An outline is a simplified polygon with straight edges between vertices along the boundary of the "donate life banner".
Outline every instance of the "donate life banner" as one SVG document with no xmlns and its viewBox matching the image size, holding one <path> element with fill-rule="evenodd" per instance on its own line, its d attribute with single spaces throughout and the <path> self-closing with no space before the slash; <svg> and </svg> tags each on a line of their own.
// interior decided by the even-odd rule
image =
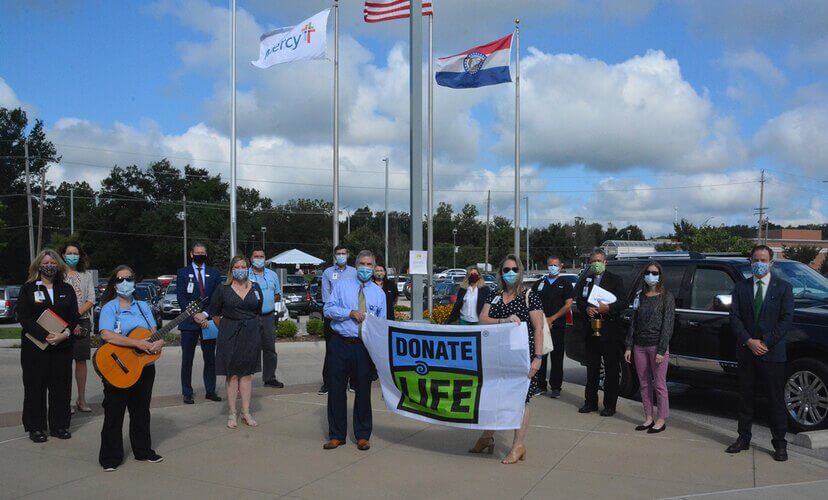
<svg viewBox="0 0 828 500">
<path fill-rule="evenodd" d="M 317 14 L 295 26 L 279 28 L 264 34 L 260 38 L 259 60 L 250 62 L 256 67 L 265 68 L 278 64 L 308 59 L 324 59 L 326 55 L 327 41 L 326 43 L 327 24 L 330 8 Z"/>
<path fill-rule="evenodd" d="M 528 374 L 530 366 L 527 328 L 525 324 L 458 326 L 422 324 L 406 322 L 393 322 L 369 316 L 363 326 L 363 341 L 376 365 L 386 406 L 392 412 L 421 421 L 460 428 L 502 430 L 519 428 L 522 420 L 529 383 Z"/>
</svg>

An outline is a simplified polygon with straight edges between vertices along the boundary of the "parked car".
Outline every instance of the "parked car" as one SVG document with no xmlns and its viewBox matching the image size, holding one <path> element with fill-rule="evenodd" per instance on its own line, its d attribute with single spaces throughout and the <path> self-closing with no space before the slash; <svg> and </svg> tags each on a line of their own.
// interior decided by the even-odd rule
<svg viewBox="0 0 828 500">
<path fill-rule="evenodd" d="M 282 284 L 282 297 L 289 312 L 290 317 L 296 318 L 301 315 L 308 315 L 310 311 L 309 308 L 311 299 L 309 285 L 304 284 Z"/>
<path fill-rule="evenodd" d="M 168 285 L 161 300 L 162 317 L 165 319 L 173 319 L 181 313 L 181 308 L 177 300 L 176 292 L 177 288 L 175 283 Z"/>
<path fill-rule="evenodd" d="M 287 275 L 285 278 L 285 285 L 305 285 L 307 282 L 305 275 Z"/>
<path fill-rule="evenodd" d="M 155 290 L 155 295 L 161 295 L 164 288 L 159 280 L 155 279 L 145 279 L 141 281 L 136 285 L 145 285 L 153 287 Z"/>
<path fill-rule="evenodd" d="M 405 285 L 410 282 L 410 278 L 406 276 L 396 276 L 395 278 L 397 282 L 397 287 L 398 293 L 403 294 Z"/>
<path fill-rule="evenodd" d="M 17 322 L 16 310 L 18 297 L 20 290 L 20 286 L 0 285 L 0 321 L 7 322 Z"/>
<path fill-rule="evenodd" d="M 162 288 L 166 288 L 167 287 L 171 284 L 175 282 L 177 276 L 173 274 L 169 275 L 164 275 L 158 276 L 157 281 L 161 284 Z"/>
<path fill-rule="evenodd" d="M 707 255 L 695 253 L 677 254 L 673 251 L 668 255 L 658 253 L 632 258 L 609 260 L 606 268 L 622 278 L 628 300 L 632 303 L 647 263 L 651 259 L 659 261 L 663 267 L 663 284 L 676 298 L 675 328 L 670 345 L 670 365 L 668 369 L 668 380 L 700 387 L 735 390 L 737 386 L 737 343 L 730 326 L 729 312 L 732 292 L 736 281 L 752 276 L 748 257 Z M 772 269 L 773 278 L 783 279 L 792 283 L 795 302 L 793 325 L 787 336 L 787 354 L 785 396 L 791 428 L 802 432 L 828 427 L 828 280 L 806 265 L 795 261 L 777 260 Z M 565 348 L 567 356 L 584 364 L 584 328 L 577 305 L 573 305 L 574 331 L 567 332 Z M 638 383 L 633 367 L 621 358 L 621 394 L 629 398 L 637 393 Z M 629 309 L 622 314 L 622 321 L 629 325 L 633 310 Z M 622 350 L 624 345 L 620 341 L 617 349 Z"/>
</svg>

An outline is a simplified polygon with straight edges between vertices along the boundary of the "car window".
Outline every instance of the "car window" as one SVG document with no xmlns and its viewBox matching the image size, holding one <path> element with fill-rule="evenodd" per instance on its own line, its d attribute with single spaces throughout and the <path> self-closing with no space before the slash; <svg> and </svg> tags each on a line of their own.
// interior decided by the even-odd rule
<svg viewBox="0 0 828 500">
<path fill-rule="evenodd" d="M 166 294 L 176 294 L 176 285 L 170 284 L 166 289 Z"/>
<path fill-rule="evenodd" d="M 613 262 L 611 261 L 608 266 L 610 272 L 615 274 L 621 278 L 624 287 L 628 290 L 634 283 L 637 272 L 634 263 L 630 262 Z"/>
<path fill-rule="evenodd" d="M 794 298 L 798 300 L 807 300 L 828 302 L 828 279 L 817 272 L 805 264 L 793 261 L 775 261 L 771 270 L 772 276 L 778 277 L 788 282 L 792 285 Z M 748 278 L 752 276 L 752 272 L 749 265 L 742 265 L 739 269 L 744 277 Z"/>
<path fill-rule="evenodd" d="M 671 265 L 662 263 L 664 274 L 664 287 L 678 300 L 680 296 L 680 290 L 687 267 L 685 264 Z"/>
<path fill-rule="evenodd" d="M 719 269 L 697 268 L 694 273 L 691 287 L 690 300 L 690 309 L 697 310 L 710 311 L 714 310 L 714 300 L 717 295 L 730 295 L 734 287 L 734 281 L 726 271 Z"/>
<path fill-rule="evenodd" d="M 146 287 L 136 287 L 135 290 L 135 295 L 138 300 L 146 301 L 150 299 L 151 295 L 149 289 Z"/>
</svg>

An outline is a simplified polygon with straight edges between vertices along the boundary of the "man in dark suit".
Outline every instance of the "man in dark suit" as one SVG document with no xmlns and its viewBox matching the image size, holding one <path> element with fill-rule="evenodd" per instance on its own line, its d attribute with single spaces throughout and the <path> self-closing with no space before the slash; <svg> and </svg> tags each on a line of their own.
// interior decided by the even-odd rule
<svg viewBox="0 0 828 500">
<path fill-rule="evenodd" d="M 757 382 L 762 382 L 766 390 L 769 408 L 774 461 L 787 461 L 786 441 L 787 417 L 784 396 L 786 349 L 786 337 L 792 323 L 794 308 L 794 302 L 791 284 L 771 274 L 770 270 L 773 264 L 773 250 L 764 245 L 757 245 L 751 252 L 751 277 L 737 283 L 732 293 L 732 302 L 730 314 L 731 327 L 739 343 L 737 353 L 740 401 L 738 415 L 738 438 L 725 452 L 736 453 L 749 448 Z"/>
<path fill-rule="evenodd" d="M 603 249 L 597 248 L 592 251 L 590 258 L 590 268 L 579 281 L 574 292 L 576 301 L 584 326 L 587 373 L 587 383 L 585 389 L 585 404 L 579 409 L 579 413 L 587 413 L 598 410 L 598 391 L 601 360 L 603 359 L 605 368 L 604 387 L 604 409 L 600 412 L 601 416 L 609 417 L 615 414 L 619 388 L 620 362 L 621 345 L 626 334 L 620 320 L 620 314 L 627 308 L 628 302 L 621 278 L 606 270 L 606 255 Z M 611 304 L 602 303 L 598 306 L 591 305 L 587 300 L 595 285 L 615 295 L 616 301 Z M 591 321 L 594 317 L 602 319 L 601 336 L 593 336 Z"/>
<path fill-rule="evenodd" d="M 214 401 L 222 401 L 216 392 L 215 357 L 216 339 L 205 340 L 202 335 L 202 330 L 208 326 L 207 314 L 203 312 L 180 324 L 182 356 L 181 377 L 183 400 L 184 404 L 193 404 L 193 389 L 191 384 L 192 368 L 196 346 L 200 339 L 204 363 L 203 376 L 207 399 Z M 196 243 L 190 248 L 191 265 L 180 269 L 177 274 L 176 285 L 177 300 L 182 311 L 193 301 L 204 297 L 202 311 L 208 311 L 210 297 L 220 282 L 219 270 L 206 265 L 207 253 L 205 245 L 201 243 Z"/>
</svg>

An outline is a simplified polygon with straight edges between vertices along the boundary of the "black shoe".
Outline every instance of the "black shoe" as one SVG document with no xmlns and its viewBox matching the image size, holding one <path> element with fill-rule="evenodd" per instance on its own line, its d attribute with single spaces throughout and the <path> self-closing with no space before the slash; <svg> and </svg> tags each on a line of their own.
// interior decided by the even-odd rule
<svg viewBox="0 0 828 500">
<path fill-rule="evenodd" d="M 117 466 L 104 466 L 103 468 L 105 472 L 113 472 L 117 470 Z"/>
<path fill-rule="evenodd" d="M 657 429 L 654 427 L 652 427 L 648 430 L 647 431 L 648 434 L 654 434 L 662 432 L 665 430 L 666 430 L 666 422 L 662 427 Z"/>
<path fill-rule="evenodd" d="M 788 460 L 788 456 L 786 448 L 777 448 L 772 454 L 772 456 L 774 460 L 779 462 L 783 462 Z"/>
<path fill-rule="evenodd" d="M 276 379 L 265 381 L 263 385 L 276 388 L 284 388 L 284 384 L 283 383 Z"/>
<path fill-rule="evenodd" d="M 546 389 L 536 388 L 532 395 L 534 396 L 538 396 L 543 394 L 547 392 L 547 390 Z"/>
<path fill-rule="evenodd" d="M 749 443 L 745 443 L 739 440 L 736 441 L 726 449 L 726 453 L 734 454 L 749 449 L 750 445 Z"/>
<path fill-rule="evenodd" d="M 69 439 L 72 437 L 70 432 L 68 430 L 64 429 L 58 429 L 54 431 L 50 431 L 50 435 L 53 437 L 56 437 L 63 440 Z"/>
<path fill-rule="evenodd" d="M 585 405 L 579 408 L 577 412 L 584 414 L 599 410 L 597 409 L 599 408 L 589 405 L 585 404 Z"/>
<path fill-rule="evenodd" d="M 217 402 L 221 402 L 222 400 L 222 398 L 216 394 L 215 393 L 211 393 L 206 395 L 206 399 Z"/>
<path fill-rule="evenodd" d="M 194 404 L 194 401 L 192 397 L 186 397 L 186 395 L 183 399 L 183 403 L 186 404 Z"/>
<path fill-rule="evenodd" d="M 325 395 L 328 393 L 328 389 L 327 385 L 323 384 L 318 391 L 318 394 L 321 395 Z"/>
<path fill-rule="evenodd" d="M 549 397 L 555 399 L 559 398 L 561 394 L 561 390 L 559 389 L 553 389 L 549 391 Z"/>
<path fill-rule="evenodd" d="M 155 453 L 152 454 L 141 458 L 136 457 L 137 462 L 138 461 L 143 461 L 153 463 L 158 463 L 163 461 L 163 457 Z"/>
<path fill-rule="evenodd" d="M 34 431 L 29 433 L 29 436 L 30 440 L 36 443 L 42 443 L 47 441 L 48 437 L 45 432 L 41 431 Z"/>
<path fill-rule="evenodd" d="M 647 431 L 652 428 L 653 428 L 654 424 L 654 422 L 652 422 L 648 425 L 640 425 L 636 426 L 634 430 L 637 431 Z"/>
<path fill-rule="evenodd" d="M 616 409 L 605 408 L 600 412 L 600 416 L 605 417 L 609 417 L 613 416 L 616 412 Z"/>
</svg>

